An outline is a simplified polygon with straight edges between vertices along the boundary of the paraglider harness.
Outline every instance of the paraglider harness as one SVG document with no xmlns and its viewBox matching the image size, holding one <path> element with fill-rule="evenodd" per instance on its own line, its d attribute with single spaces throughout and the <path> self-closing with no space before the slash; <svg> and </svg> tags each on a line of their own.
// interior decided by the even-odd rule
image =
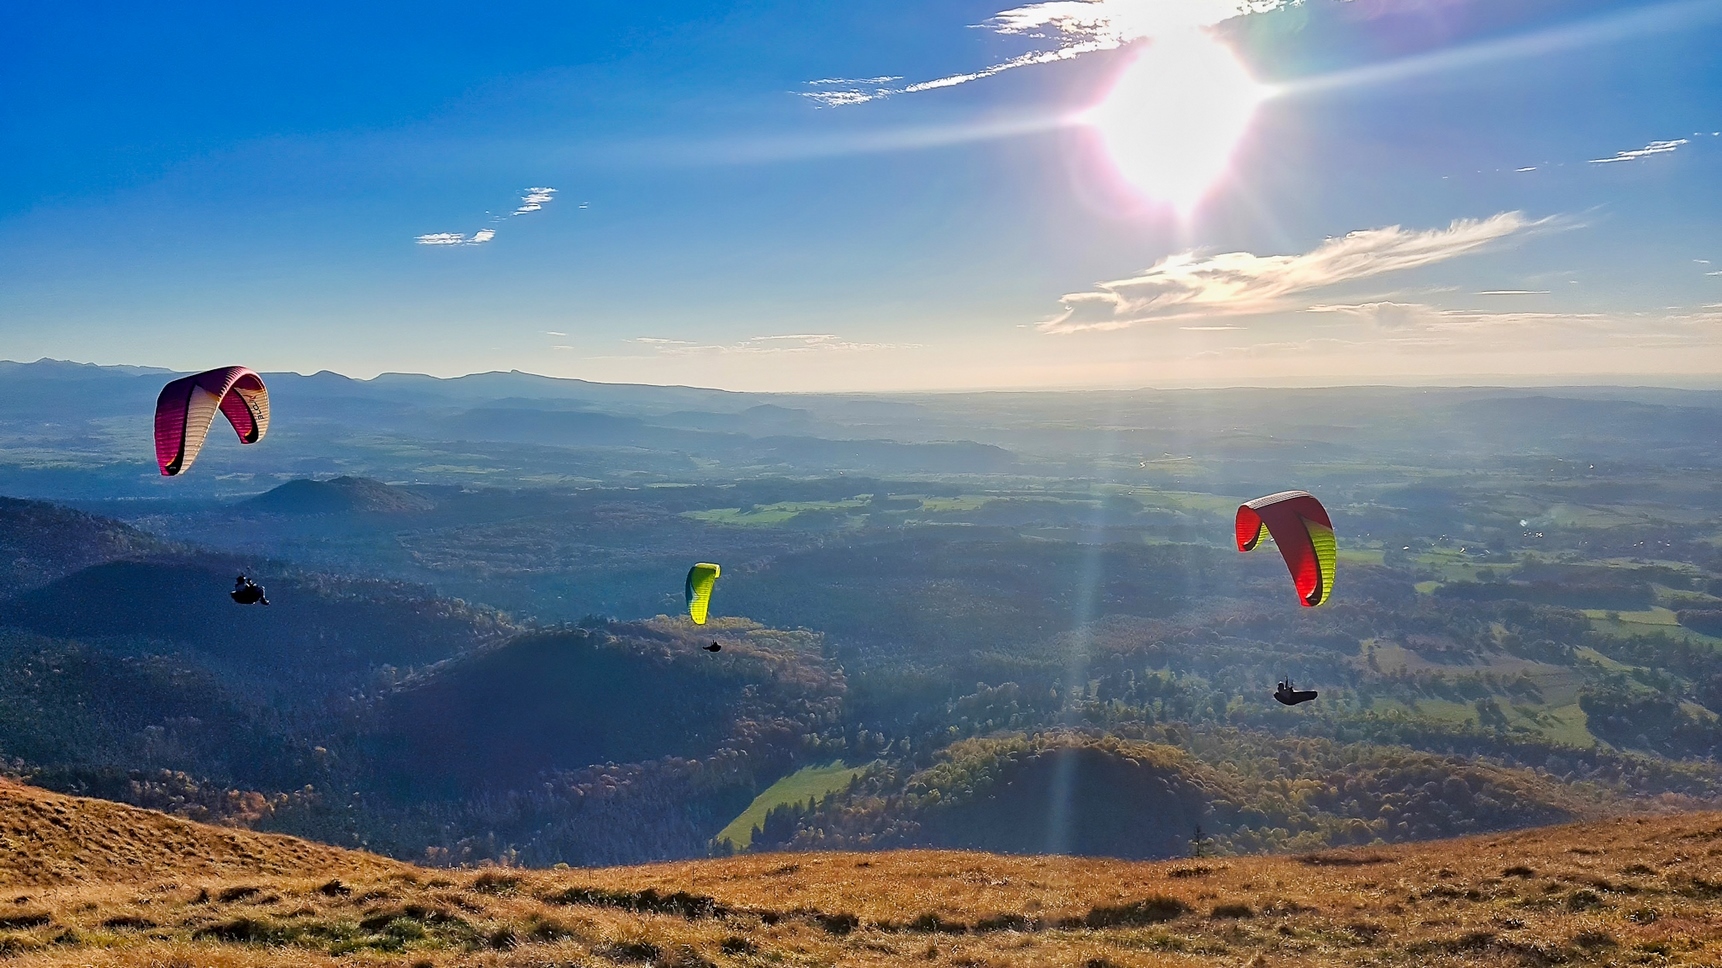
<svg viewBox="0 0 1722 968">
<path fill-rule="evenodd" d="M 261 604 L 266 606 L 270 604 L 265 595 L 264 588 L 242 574 L 237 577 L 235 586 L 230 595 L 234 602 L 243 605 Z"/>
<path fill-rule="evenodd" d="M 1284 705 L 1293 705 L 1316 699 L 1318 694 L 1316 690 L 1296 690 L 1289 678 L 1279 682 L 1273 697 Z"/>
</svg>

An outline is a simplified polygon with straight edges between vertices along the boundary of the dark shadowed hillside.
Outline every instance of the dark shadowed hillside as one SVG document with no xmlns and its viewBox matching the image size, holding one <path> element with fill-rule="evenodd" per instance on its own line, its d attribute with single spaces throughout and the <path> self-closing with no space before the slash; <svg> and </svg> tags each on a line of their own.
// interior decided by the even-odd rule
<svg viewBox="0 0 1722 968">
<path fill-rule="evenodd" d="M 103 562 L 166 550 L 166 541 L 124 523 L 44 502 L 0 498 L 0 597 L 42 585 L 79 569 Z"/>
<path fill-rule="evenodd" d="M 420 493 L 367 478 L 342 476 L 328 480 L 298 480 L 288 482 L 243 503 L 243 507 L 258 511 L 285 514 L 379 513 L 394 514 L 426 511 L 435 507 L 434 501 Z"/>
<path fill-rule="evenodd" d="M 244 563 L 227 556 L 160 556 L 96 565 L 0 603 L 0 623 L 55 637 L 93 639 L 116 638 L 145 639 L 171 644 L 242 668 L 290 671 L 313 678 L 385 665 L 410 666 L 439 661 L 508 633 L 507 625 L 495 614 L 417 593 L 405 586 L 254 569 L 250 572 L 267 586 L 271 605 L 237 606 L 227 595 Z"/>
<path fill-rule="evenodd" d="M 525 635 L 502 646 L 442 665 L 391 695 L 383 704 L 378 760 L 413 786 L 451 780 L 466 788 L 518 786 L 544 770 L 576 770 L 593 764 L 637 762 L 672 756 L 702 758 L 723 748 L 796 747 L 804 733 L 815 733 L 838 717 L 843 689 L 842 675 L 827 667 L 817 651 L 817 640 L 733 625 L 704 635 L 682 623 L 648 624 L 630 623 L 592 629 L 581 628 Z M 700 648 L 714 637 L 729 643 L 716 655 Z"/>
</svg>

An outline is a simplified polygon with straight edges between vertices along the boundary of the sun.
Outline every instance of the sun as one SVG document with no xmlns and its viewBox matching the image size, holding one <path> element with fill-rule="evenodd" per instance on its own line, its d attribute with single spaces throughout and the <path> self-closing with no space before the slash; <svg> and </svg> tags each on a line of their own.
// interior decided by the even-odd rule
<svg viewBox="0 0 1722 968">
<path fill-rule="evenodd" d="M 1119 76 L 1108 95 L 1083 117 L 1099 134 L 1121 176 L 1145 196 L 1173 207 L 1182 217 L 1189 214 L 1226 171 L 1232 155 L 1268 89 L 1257 83 L 1229 49 L 1198 28 L 1164 33 L 1145 46 Z"/>
</svg>

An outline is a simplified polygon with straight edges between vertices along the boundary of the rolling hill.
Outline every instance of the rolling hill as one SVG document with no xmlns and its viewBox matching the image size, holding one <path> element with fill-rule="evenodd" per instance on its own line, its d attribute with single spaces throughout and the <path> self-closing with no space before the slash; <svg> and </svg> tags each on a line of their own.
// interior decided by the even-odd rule
<svg viewBox="0 0 1722 968">
<path fill-rule="evenodd" d="M 428 511 L 436 506 L 434 500 L 412 490 L 368 478 L 344 476 L 326 480 L 301 479 L 288 482 L 241 503 L 241 508 L 280 514 L 311 514 L 366 513 L 399 514 Z"/>
<path fill-rule="evenodd" d="M 84 568 L 124 558 L 165 551 L 171 546 L 160 538 L 119 522 L 51 503 L 0 497 L 0 597 L 49 583 Z"/>
<path fill-rule="evenodd" d="M 1709 965 L 1722 956 L 1721 813 L 1614 820 L 1406 846 L 1291 855 L 1135 862 L 924 851 L 760 856 L 609 869 L 428 869 L 296 840 L 206 826 L 134 808 L 64 796 L 0 782 L 0 886 L 15 896 L 0 914 L 0 947 L 18 964 L 103 966 L 333 964 L 530 966 L 551 964 L 686 966 L 784 964 L 1020 966 L 1307 965 Z"/>
</svg>

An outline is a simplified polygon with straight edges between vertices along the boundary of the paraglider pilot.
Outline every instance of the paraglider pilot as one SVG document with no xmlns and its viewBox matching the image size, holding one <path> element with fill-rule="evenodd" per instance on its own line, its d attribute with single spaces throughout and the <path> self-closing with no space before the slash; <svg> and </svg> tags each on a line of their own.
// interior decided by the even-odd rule
<svg viewBox="0 0 1722 968">
<path fill-rule="evenodd" d="M 230 593 L 231 598 L 237 603 L 243 605 L 261 604 L 266 606 L 270 604 L 266 597 L 263 587 L 255 583 L 245 575 L 241 574 L 237 577 L 235 587 Z"/>
</svg>

